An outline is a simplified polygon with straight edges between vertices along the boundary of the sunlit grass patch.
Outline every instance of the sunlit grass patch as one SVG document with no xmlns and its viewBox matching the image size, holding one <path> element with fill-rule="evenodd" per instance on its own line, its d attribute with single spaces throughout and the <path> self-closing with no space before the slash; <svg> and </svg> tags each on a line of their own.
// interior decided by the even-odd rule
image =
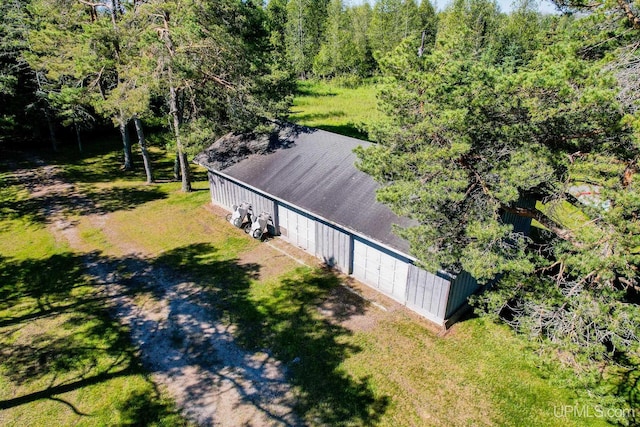
<svg viewBox="0 0 640 427">
<path fill-rule="evenodd" d="M 537 365 L 538 360 L 530 352 L 525 343 L 506 329 L 479 319 L 468 320 L 458 325 L 445 337 L 437 337 L 418 323 L 410 316 L 399 316 L 395 321 L 378 325 L 375 330 L 356 333 L 352 339 L 361 349 L 344 362 L 343 368 L 355 375 L 370 378 L 371 386 L 377 395 L 394 396 L 381 425 L 417 425 L 448 426 L 452 425 L 549 426 L 563 425 L 572 426 L 594 425 L 601 426 L 608 425 L 603 419 L 556 418 L 553 406 L 572 405 L 576 396 L 574 392 L 550 381 L 548 374 L 560 379 L 569 373 L 558 370 L 542 372 Z"/>
<path fill-rule="evenodd" d="M 101 294 L 84 271 L 84 254 L 73 253 L 68 245 L 56 239 L 46 227 L 46 221 L 36 221 L 26 211 L 0 218 L 0 425 L 14 426 L 85 425 L 186 425 L 174 405 L 149 379 L 139 362 L 137 351 L 131 344 L 127 330 L 108 314 L 108 300 Z M 0 191 L 0 202 L 29 200 L 23 189 L 16 192 Z"/>
<path fill-rule="evenodd" d="M 204 208 L 210 197 L 207 191 L 198 191 L 186 194 L 178 192 L 175 184 L 164 184 L 159 187 L 167 195 L 167 199 L 160 199 L 148 202 L 132 210 L 121 210 L 113 213 L 104 219 L 108 235 L 98 233 L 90 224 L 81 225 L 81 230 L 97 244 L 97 249 L 111 250 L 116 247 L 118 242 L 122 243 L 126 242 L 132 248 L 136 247 L 149 254 L 159 255 L 164 252 L 189 244 L 200 243 L 209 243 L 215 246 L 222 246 L 227 257 L 233 257 L 240 251 L 258 243 L 245 238 L 244 234 L 239 238 L 240 230 L 229 228 L 222 218 L 213 218 L 213 214 Z"/>
<path fill-rule="evenodd" d="M 300 81 L 298 85 L 298 94 L 294 99 L 290 117 L 291 121 L 307 126 L 314 127 L 345 135 L 367 140 L 366 125 L 371 124 L 379 118 L 380 114 L 377 109 L 376 92 L 376 86 L 372 83 L 355 88 L 339 87 L 336 83 L 321 81 Z"/>
</svg>

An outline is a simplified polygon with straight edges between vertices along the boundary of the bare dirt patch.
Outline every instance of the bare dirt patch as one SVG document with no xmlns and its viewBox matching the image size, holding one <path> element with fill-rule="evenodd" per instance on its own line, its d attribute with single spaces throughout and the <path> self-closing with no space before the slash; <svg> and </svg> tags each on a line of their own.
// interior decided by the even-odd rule
<svg viewBox="0 0 640 427">
<path fill-rule="evenodd" d="M 247 252 L 243 252 L 240 256 L 238 261 L 240 265 L 253 265 L 257 264 L 261 266 L 257 275 L 258 279 L 263 280 L 278 276 L 283 272 L 291 269 L 296 265 L 296 261 L 286 254 L 282 253 L 274 253 L 274 251 L 265 247 L 264 245 L 260 245 Z"/>
<path fill-rule="evenodd" d="M 201 291 L 195 283 L 182 281 L 170 273 L 159 269 L 149 270 L 143 275 L 139 275 L 135 280 L 142 281 L 159 298 L 151 299 L 133 298 L 125 294 L 129 291 L 104 264 L 96 263 L 91 268 L 105 291 L 114 296 L 114 309 L 119 319 L 130 328 L 132 340 L 141 351 L 142 358 L 157 383 L 164 385 L 182 409 L 185 416 L 200 425 L 232 426 L 243 425 L 300 425 L 293 411 L 294 400 L 291 388 L 286 379 L 286 369 L 281 363 L 262 352 L 246 352 L 235 344 L 232 329 L 218 321 L 211 314 L 211 308 L 199 301 L 198 295 Z"/>
</svg>

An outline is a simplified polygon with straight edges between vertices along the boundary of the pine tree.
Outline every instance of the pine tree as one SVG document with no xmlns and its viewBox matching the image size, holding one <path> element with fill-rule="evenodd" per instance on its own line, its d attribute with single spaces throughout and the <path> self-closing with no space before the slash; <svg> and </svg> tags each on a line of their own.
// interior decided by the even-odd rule
<svg viewBox="0 0 640 427">
<path fill-rule="evenodd" d="M 270 35 L 265 29 L 266 13 L 259 5 L 249 1 L 228 0 L 212 3 L 195 0 L 155 0 L 139 5 L 140 20 L 146 24 L 140 48 L 143 57 L 155 60 L 154 77 L 165 97 L 180 166 L 183 191 L 190 191 L 190 174 L 187 156 L 196 152 L 214 136 L 230 130 L 253 130 L 267 118 L 273 118 L 288 108 L 289 75 L 272 65 Z"/>
<path fill-rule="evenodd" d="M 632 369 L 639 350 L 640 312 L 637 305 L 640 236 L 638 184 L 629 165 L 633 165 L 640 147 L 634 135 L 633 121 L 619 101 L 619 89 L 613 76 L 604 70 L 598 56 L 582 45 L 583 22 L 557 18 L 551 30 L 534 37 L 516 37 L 507 23 L 508 44 L 498 30 L 506 23 L 494 3 L 481 0 L 456 1 L 441 17 L 434 49 L 420 58 L 408 42 L 382 63 L 390 84 L 379 94 L 387 117 L 369 132 L 379 144 L 358 151 L 359 167 L 381 183 L 377 198 L 399 214 L 416 220 L 418 225 L 397 231 L 410 242 L 412 253 L 430 270 L 468 271 L 483 283 L 500 279 L 475 302 L 487 311 L 511 323 L 515 327 L 572 356 L 577 366 L 620 365 Z M 543 227 L 531 237 L 525 236 L 504 220 L 506 214 L 535 219 Z M 585 199 L 579 192 L 585 186 L 600 194 Z"/>
<path fill-rule="evenodd" d="M 120 21 L 125 8 L 118 0 L 113 0 L 108 4 L 74 1 L 64 4 L 49 0 L 34 0 L 31 6 L 31 12 L 37 24 L 29 34 L 30 50 L 24 55 L 33 69 L 39 73 L 39 83 L 42 87 L 47 81 L 49 92 L 60 110 L 77 109 L 73 104 L 79 99 L 87 100 L 96 111 L 111 119 L 120 130 L 124 156 L 123 169 L 128 170 L 133 169 L 133 159 L 127 124 L 131 118 L 123 108 L 110 108 L 113 103 L 108 101 L 112 91 L 121 83 L 119 72 L 124 65 L 122 52 L 126 50 Z M 52 92 L 69 93 L 76 88 L 82 88 L 82 92 L 91 91 L 91 96 L 62 97 Z M 66 99 L 73 103 L 66 106 L 61 103 Z"/>
<path fill-rule="evenodd" d="M 0 142 L 10 136 L 14 136 L 18 133 L 28 133 L 21 128 L 32 127 L 29 123 L 22 119 L 20 112 L 25 112 L 27 105 L 35 103 L 36 87 L 35 75 L 26 62 L 22 57 L 22 53 L 28 49 L 27 34 L 30 28 L 30 22 L 27 15 L 28 1 L 20 0 L 11 0 L 0 3 L 0 13 L 2 17 L 0 21 Z"/>
</svg>

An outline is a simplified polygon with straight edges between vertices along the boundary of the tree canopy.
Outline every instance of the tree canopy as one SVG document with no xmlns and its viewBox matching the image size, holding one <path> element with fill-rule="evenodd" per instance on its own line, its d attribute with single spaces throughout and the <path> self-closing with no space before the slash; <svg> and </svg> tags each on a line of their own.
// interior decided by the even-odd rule
<svg viewBox="0 0 640 427">
<path fill-rule="evenodd" d="M 413 44 L 405 41 L 381 62 L 388 83 L 379 95 L 387 119 L 373 126 L 370 134 L 378 144 L 358 150 L 359 166 L 382 184 L 377 197 L 400 215 L 415 219 L 418 225 L 396 231 L 410 242 L 412 252 L 428 270 L 467 271 L 491 289 L 476 298 L 476 305 L 512 324 L 516 328 L 570 354 L 577 366 L 602 363 L 636 369 L 639 351 L 640 311 L 638 307 L 640 252 L 640 203 L 636 164 L 639 152 L 637 102 L 621 83 L 620 72 L 613 67 L 628 42 L 624 30 L 607 41 L 598 18 L 542 17 L 525 4 L 508 16 L 501 14 L 491 0 L 457 0 L 440 15 L 434 48 L 424 56 L 416 55 Z M 514 215 L 537 221 L 530 237 L 515 228 L 506 218 Z"/>
</svg>

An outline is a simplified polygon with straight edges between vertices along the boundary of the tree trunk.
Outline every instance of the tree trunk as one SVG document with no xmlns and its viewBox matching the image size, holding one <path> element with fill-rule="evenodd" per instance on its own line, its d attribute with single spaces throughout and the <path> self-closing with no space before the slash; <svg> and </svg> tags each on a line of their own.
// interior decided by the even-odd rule
<svg viewBox="0 0 640 427">
<path fill-rule="evenodd" d="M 133 119 L 136 129 L 138 140 L 140 147 L 143 159 L 144 166 L 146 175 L 146 183 L 152 183 L 153 181 L 152 167 L 149 154 L 147 150 L 145 137 L 144 135 L 142 123 L 138 117 L 134 115 Z"/>
<path fill-rule="evenodd" d="M 80 129 L 77 123 L 74 118 L 73 122 L 76 134 L 76 136 L 79 152 L 83 153 L 82 152 L 83 150 L 82 147 L 82 143 Z"/>
<path fill-rule="evenodd" d="M 54 124 L 49 111 L 45 106 L 45 115 L 48 126 L 49 133 L 50 139 L 52 146 L 53 151 L 56 152 L 58 151 L 58 146 L 56 137 Z"/>
<path fill-rule="evenodd" d="M 189 166 L 182 144 L 180 132 L 180 114 L 178 109 L 177 94 L 173 81 L 172 65 L 168 65 L 167 70 L 170 94 L 169 105 L 173 122 L 173 126 L 176 143 L 178 160 L 179 160 L 183 192 L 189 192 L 192 190 L 191 185 L 191 180 Z M 164 30 L 162 34 L 167 50 L 172 58 L 175 54 L 169 28 L 169 13 L 165 12 L 164 17 Z"/>
<path fill-rule="evenodd" d="M 124 163 L 122 169 L 128 171 L 133 169 L 133 165 L 131 145 L 130 141 L 129 132 L 126 119 L 119 118 L 118 122 L 122 140 L 123 144 L 124 158 Z"/>
<path fill-rule="evenodd" d="M 44 113 L 47 123 L 49 132 L 50 142 L 51 142 L 53 151 L 56 152 L 58 151 L 58 147 L 53 120 L 51 116 L 51 113 L 46 103 L 43 108 Z M 36 70 L 35 75 L 39 91 L 44 92 L 40 78 L 40 74 Z"/>
<path fill-rule="evenodd" d="M 187 192 L 192 192 L 191 180 L 191 176 L 189 164 L 188 159 L 186 153 L 179 153 L 180 157 L 180 161 L 182 181 L 182 191 Z M 185 187 L 185 182 L 187 183 Z"/>
<path fill-rule="evenodd" d="M 176 155 L 175 155 L 173 172 L 174 178 L 176 181 L 180 179 L 180 163 L 178 151 L 176 149 Z"/>
<path fill-rule="evenodd" d="M 175 135 L 178 159 L 179 159 L 181 176 L 182 186 L 181 188 L 183 192 L 189 192 L 192 190 L 191 185 L 191 180 L 189 166 L 186 155 L 183 149 L 180 131 L 179 127 L 180 123 L 180 119 L 177 104 L 177 94 L 174 86 L 170 83 L 170 108 L 173 121 L 174 135 Z M 169 74 L 171 75 L 171 70 L 169 70 Z"/>
<path fill-rule="evenodd" d="M 631 7 L 631 3 L 627 3 L 626 1 L 622 0 L 617 0 L 619 6 L 623 11 L 627 17 L 628 20 L 632 25 L 634 29 L 640 29 L 640 16 L 634 13 L 633 9 Z"/>
</svg>

